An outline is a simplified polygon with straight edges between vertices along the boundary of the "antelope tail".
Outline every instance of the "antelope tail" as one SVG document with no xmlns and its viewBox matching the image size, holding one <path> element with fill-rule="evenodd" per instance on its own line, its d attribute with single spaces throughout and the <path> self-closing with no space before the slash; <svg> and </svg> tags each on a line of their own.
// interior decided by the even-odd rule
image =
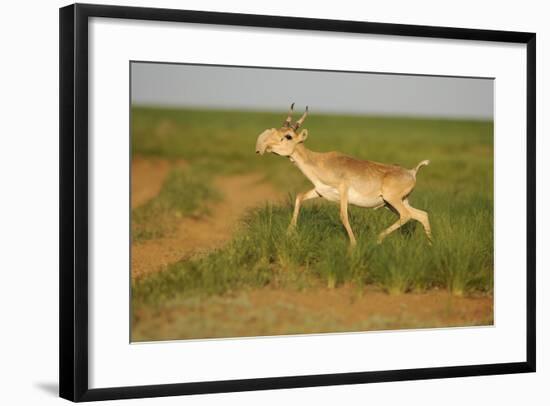
<svg viewBox="0 0 550 406">
<path fill-rule="evenodd" d="M 415 168 L 411 170 L 415 176 L 418 171 L 422 166 L 426 166 L 429 165 L 430 161 L 428 160 L 424 160 L 419 163 L 418 164 Z"/>
</svg>

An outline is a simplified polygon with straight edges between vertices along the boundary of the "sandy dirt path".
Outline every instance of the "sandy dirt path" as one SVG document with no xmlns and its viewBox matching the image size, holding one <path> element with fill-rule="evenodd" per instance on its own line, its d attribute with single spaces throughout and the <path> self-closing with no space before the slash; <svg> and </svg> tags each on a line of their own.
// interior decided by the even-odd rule
<svg viewBox="0 0 550 406">
<path fill-rule="evenodd" d="M 171 166 L 168 160 L 160 159 L 147 159 L 140 157 L 134 157 L 132 160 L 132 171 L 131 186 L 132 190 L 131 197 L 131 205 L 132 209 L 142 205 L 154 197 L 160 192 L 162 185 L 168 174 Z"/>
<path fill-rule="evenodd" d="M 214 185 L 222 194 L 221 202 L 208 203 L 209 215 L 197 217 L 187 217 L 182 219 L 175 233 L 168 237 L 132 244 L 132 278 L 140 277 L 153 272 L 162 271 L 170 264 L 219 247 L 230 239 L 239 223 L 239 219 L 251 208 L 260 206 L 268 202 L 280 200 L 283 196 L 272 185 L 262 180 L 262 174 L 247 174 L 219 177 L 214 180 Z M 151 193 L 155 190 L 159 192 L 163 182 L 169 171 L 170 165 L 159 162 L 146 164 L 137 159 L 136 165 L 132 164 L 132 186 L 138 193 L 136 207 L 156 195 Z M 142 176 L 144 165 L 147 169 L 147 176 Z M 132 190 L 132 207 L 134 207 L 134 189 Z M 142 191 L 147 189 L 148 193 Z"/>
</svg>

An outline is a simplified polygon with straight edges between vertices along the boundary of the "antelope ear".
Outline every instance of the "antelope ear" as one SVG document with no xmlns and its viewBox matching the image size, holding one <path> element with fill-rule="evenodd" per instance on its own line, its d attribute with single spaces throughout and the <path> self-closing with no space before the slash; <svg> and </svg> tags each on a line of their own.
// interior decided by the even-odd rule
<svg viewBox="0 0 550 406">
<path fill-rule="evenodd" d="M 298 136 L 299 140 L 302 142 L 306 140 L 308 136 L 308 131 L 309 130 L 305 129 L 301 131 Z"/>
</svg>

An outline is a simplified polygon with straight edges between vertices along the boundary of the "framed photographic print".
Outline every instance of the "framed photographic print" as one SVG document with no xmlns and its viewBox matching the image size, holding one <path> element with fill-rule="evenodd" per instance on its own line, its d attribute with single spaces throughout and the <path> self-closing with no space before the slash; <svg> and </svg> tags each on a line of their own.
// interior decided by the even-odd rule
<svg viewBox="0 0 550 406">
<path fill-rule="evenodd" d="M 83 401 L 530 372 L 535 372 L 535 34 L 530 33 L 208 12 L 78 4 L 60 9 L 60 396 L 75 401 Z"/>
</svg>

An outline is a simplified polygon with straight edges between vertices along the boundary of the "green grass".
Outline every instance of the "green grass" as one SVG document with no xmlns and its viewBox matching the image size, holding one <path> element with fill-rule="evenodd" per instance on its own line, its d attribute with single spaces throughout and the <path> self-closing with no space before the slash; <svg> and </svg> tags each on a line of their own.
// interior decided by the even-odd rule
<svg viewBox="0 0 550 406">
<path fill-rule="evenodd" d="M 410 198 L 411 205 L 429 212 L 434 238 L 433 246 L 428 245 L 420 224 L 412 222 L 390 236 L 380 245 L 375 244 L 377 234 L 396 220 L 395 215 L 386 209 L 372 210 L 350 207 L 350 222 L 358 240 L 357 248 L 351 252 L 335 204 L 308 202 L 303 206 L 295 233 L 286 233 L 292 211 L 292 203 L 264 207 L 249 213 L 239 234 L 225 247 L 206 256 L 171 265 L 168 270 L 133 282 L 132 299 L 136 307 L 180 302 L 195 296 L 220 294 L 266 286 L 278 286 L 301 290 L 318 286 L 335 287 L 348 282 L 357 286 L 375 285 L 392 294 L 436 288 L 446 289 L 455 294 L 493 293 L 493 122 L 382 117 L 337 116 L 319 115 L 312 111 L 304 126 L 309 130 L 308 147 L 316 151 L 337 150 L 360 158 L 412 167 L 424 159 L 431 159 L 431 165 L 420 170 L 416 188 Z M 288 160 L 277 156 L 256 156 L 254 150 L 257 135 L 266 128 L 279 127 L 286 114 L 238 112 L 192 111 L 134 108 L 132 116 L 132 152 L 136 154 L 184 159 L 191 164 L 192 174 L 184 183 L 168 182 L 158 198 L 163 201 L 173 201 L 173 205 L 152 201 L 134 216 L 133 223 L 144 227 L 146 238 L 155 238 L 155 231 L 147 231 L 147 225 L 163 211 L 172 213 L 181 200 L 179 193 L 186 193 L 185 208 L 178 208 L 184 213 L 197 207 L 197 203 L 211 194 L 211 189 L 200 189 L 215 174 L 259 172 L 291 196 L 310 187 L 309 182 Z M 183 186 L 197 180 L 194 189 Z"/>
<path fill-rule="evenodd" d="M 416 190 L 419 195 L 425 190 L 439 190 L 449 193 L 451 198 L 463 192 L 481 192 L 492 198 L 493 166 L 493 122 L 473 121 L 413 119 L 409 118 L 319 115 L 312 111 L 304 126 L 310 131 L 306 146 L 316 151 L 337 150 L 360 158 L 412 167 L 424 159 L 430 159 L 432 163 L 428 168 L 422 168 Z M 145 108 L 132 108 L 132 150 L 134 154 L 157 156 L 169 158 L 181 158 L 208 171 L 227 174 L 251 171 L 260 171 L 283 190 L 295 193 L 309 187 L 309 181 L 286 159 L 273 155 L 260 157 L 254 154 L 257 137 L 263 129 L 281 126 L 287 112 L 271 113 L 177 110 Z"/>
</svg>

